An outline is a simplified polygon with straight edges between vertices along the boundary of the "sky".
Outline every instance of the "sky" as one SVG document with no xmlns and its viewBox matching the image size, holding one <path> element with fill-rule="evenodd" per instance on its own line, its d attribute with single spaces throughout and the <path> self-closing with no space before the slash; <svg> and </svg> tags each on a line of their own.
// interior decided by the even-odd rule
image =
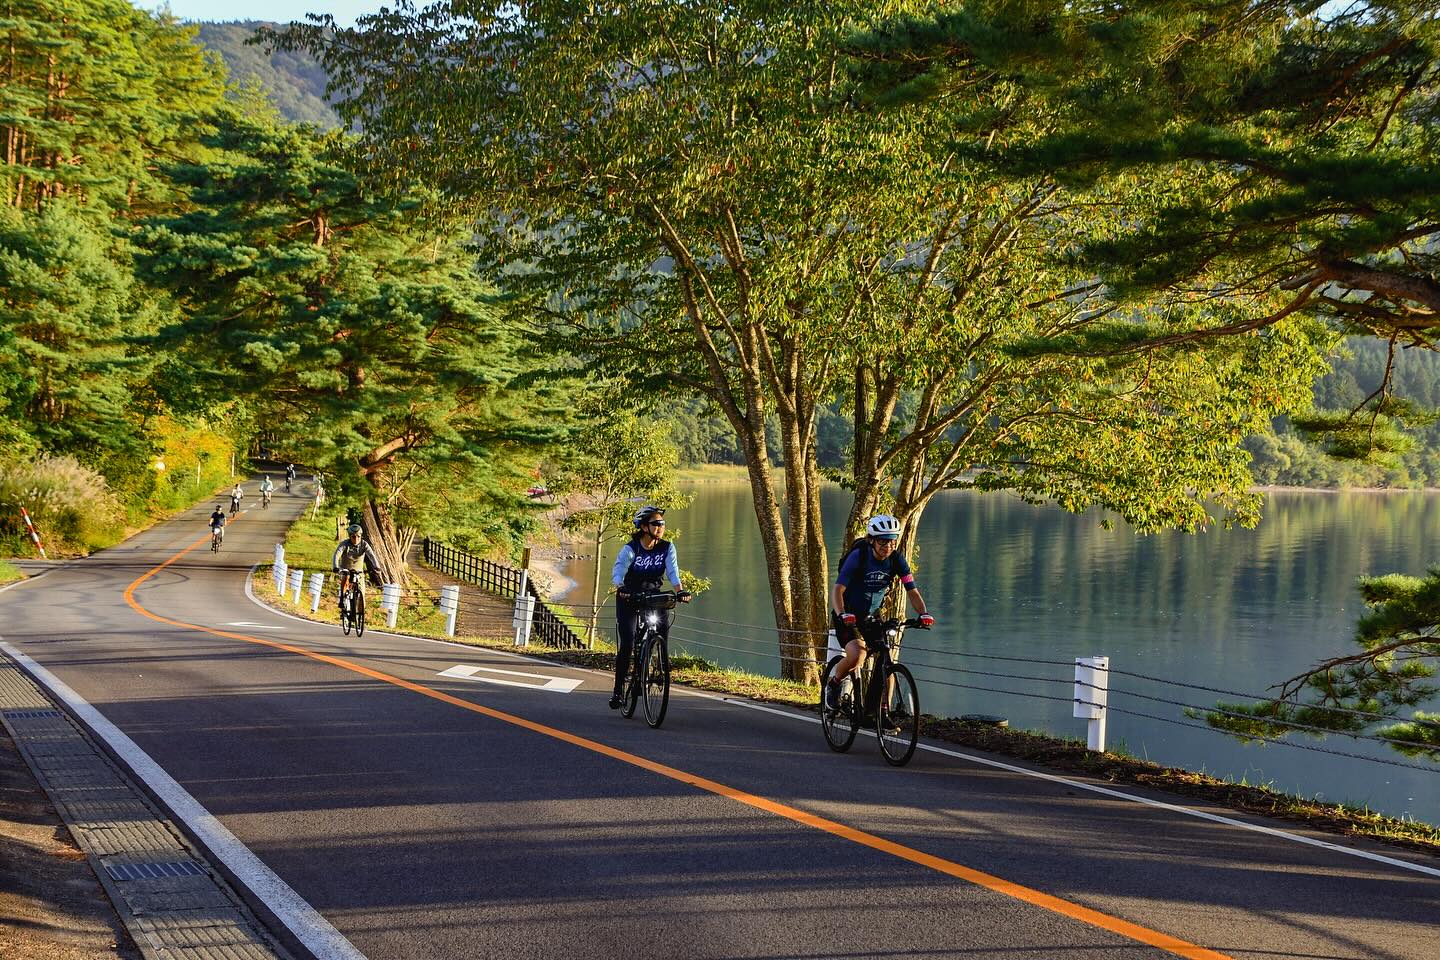
<svg viewBox="0 0 1440 960">
<path fill-rule="evenodd" d="M 341 25 L 352 25 L 355 16 L 373 12 L 384 4 L 386 0 L 245 0 L 241 3 L 230 0 L 131 0 L 135 5 L 144 9 L 155 10 L 167 5 L 172 13 L 183 20 L 209 21 L 258 20 L 284 22 L 303 19 L 305 13 L 327 13 L 333 15 Z"/>
</svg>

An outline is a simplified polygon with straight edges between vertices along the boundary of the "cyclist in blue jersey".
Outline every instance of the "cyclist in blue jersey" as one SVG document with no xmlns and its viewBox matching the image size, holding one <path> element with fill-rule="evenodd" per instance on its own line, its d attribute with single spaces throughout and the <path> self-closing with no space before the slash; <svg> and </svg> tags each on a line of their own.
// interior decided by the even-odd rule
<svg viewBox="0 0 1440 960">
<path fill-rule="evenodd" d="M 844 658 L 837 666 L 826 693 L 827 704 L 832 705 L 840 687 L 840 681 L 863 663 L 867 646 L 872 648 L 886 641 L 873 617 L 879 613 L 894 579 L 899 579 L 924 628 L 929 628 L 934 622 L 917 587 L 907 559 L 896 549 L 902 526 L 896 517 L 881 514 L 873 517 L 867 523 L 865 540 L 857 542 L 842 560 L 837 581 L 832 592 L 832 612 L 837 638 L 844 649 Z"/>
<path fill-rule="evenodd" d="M 611 709 L 618 709 L 623 703 L 623 685 L 628 669 L 640 609 L 630 602 L 631 593 L 660 591 L 666 577 L 676 589 L 678 601 L 687 602 L 693 597 L 682 589 L 680 573 L 674 545 L 663 538 L 665 522 L 663 509 L 653 506 L 644 506 L 633 516 L 636 532 L 630 541 L 621 547 L 612 570 L 612 582 L 616 590 L 617 633 L 620 641 L 615 670 L 614 692 L 609 702 Z M 668 635 L 668 624 L 663 617 L 659 628 Z"/>
</svg>

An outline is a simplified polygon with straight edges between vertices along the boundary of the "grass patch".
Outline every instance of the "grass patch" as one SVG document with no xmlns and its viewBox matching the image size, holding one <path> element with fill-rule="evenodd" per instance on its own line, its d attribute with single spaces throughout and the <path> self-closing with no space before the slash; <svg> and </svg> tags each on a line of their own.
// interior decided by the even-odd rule
<svg viewBox="0 0 1440 960">
<path fill-rule="evenodd" d="M 25 579 L 25 575 L 21 569 L 8 561 L 0 560 L 0 584 L 10 583 L 18 580 Z"/>
</svg>

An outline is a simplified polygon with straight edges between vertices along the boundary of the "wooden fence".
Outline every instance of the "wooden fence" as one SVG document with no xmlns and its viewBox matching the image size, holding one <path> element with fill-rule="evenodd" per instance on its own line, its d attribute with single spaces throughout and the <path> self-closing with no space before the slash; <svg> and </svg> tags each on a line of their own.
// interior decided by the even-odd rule
<svg viewBox="0 0 1440 960">
<path fill-rule="evenodd" d="M 422 543 L 422 555 L 426 564 L 455 579 L 469 582 L 494 595 L 512 600 L 517 596 L 522 578 L 520 570 L 481 558 L 459 549 L 425 538 Z M 578 634 L 552 610 L 540 596 L 533 583 L 526 577 L 527 593 L 536 599 L 531 637 L 551 646 L 584 649 L 586 645 L 584 638 Z"/>
</svg>

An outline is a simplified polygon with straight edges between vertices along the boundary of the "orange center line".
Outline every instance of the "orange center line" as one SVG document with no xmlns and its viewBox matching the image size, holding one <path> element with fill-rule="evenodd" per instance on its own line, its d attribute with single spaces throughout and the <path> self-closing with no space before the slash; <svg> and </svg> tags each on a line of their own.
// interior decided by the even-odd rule
<svg viewBox="0 0 1440 960">
<path fill-rule="evenodd" d="M 1234 960 L 1230 956 L 984 872 L 746 791 L 553 727 L 488 707 L 346 660 L 288 644 L 171 619 L 145 609 L 133 597 L 137 587 L 209 540 L 208 534 L 134 580 L 123 593 L 126 603 L 141 615 L 164 624 L 264 646 L 318 661 L 475 713 L 547 736 L 858 844 L 1132 940 L 1190 960 Z"/>
</svg>

